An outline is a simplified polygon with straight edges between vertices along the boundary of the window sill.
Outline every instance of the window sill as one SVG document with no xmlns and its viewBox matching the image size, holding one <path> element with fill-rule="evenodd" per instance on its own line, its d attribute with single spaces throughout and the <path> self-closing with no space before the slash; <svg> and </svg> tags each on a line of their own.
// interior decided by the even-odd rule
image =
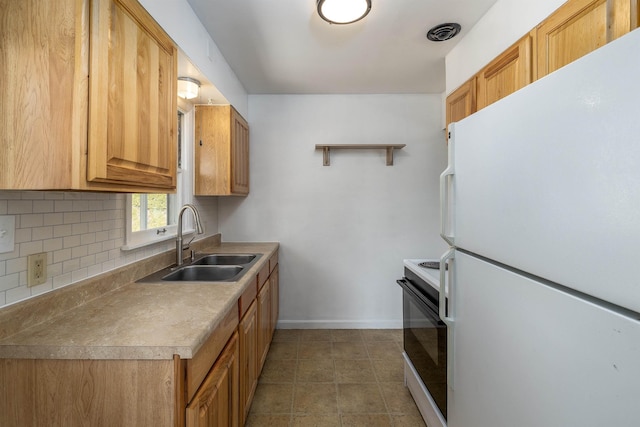
<svg viewBox="0 0 640 427">
<path fill-rule="evenodd" d="M 175 240 L 177 238 L 177 234 L 170 234 L 168 235 L 158 236 L 156 239 L 144 241 L 133 242 L 125 244 L 121 247 L 121 251 L 130 251 L 149 246 L 164 242 L 171 240 Z M 183 230 L 183 237 L 191 235 L 195 233 L 195 229 Z"/>
</svg>

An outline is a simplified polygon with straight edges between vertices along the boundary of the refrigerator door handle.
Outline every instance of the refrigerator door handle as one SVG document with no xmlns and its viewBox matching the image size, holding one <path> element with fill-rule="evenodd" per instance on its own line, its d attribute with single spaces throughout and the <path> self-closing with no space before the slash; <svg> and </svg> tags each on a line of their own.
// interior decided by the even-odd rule
<svg viewBox="0 0 640 427">
<path fill-rule="evenodd" d="M 447 262 L 455 258 L 455 248 L 451 248 L 444 254 L 443 254 L 440 260 L 440 274 L 439 307 L 439 318 L 449 327 L 453 325 L 454 319 L 451 315 L 452 311 L 447 308 L 447 302 L 452 300 L 453 280 L 446 280 L 448 276 L 452 277 L 453 269 L 446 269 Z"/>
<path fill-rule="evenodd" d="M 454 246 L 454 237 L 453 233 L 447 235 L 447 223 L 452 229 L 453 222 L 453 218 L 450 214 L 448 207 L 450 198 L 448 181 L 451 181 L 447 178 L 455 175 L 453 151 L 455 128 L 454 124 L 449 125 L 448 163 L 447 167 L 440 176 L 440 208 L 441 236 L 449 245 Z"/>
</svg>

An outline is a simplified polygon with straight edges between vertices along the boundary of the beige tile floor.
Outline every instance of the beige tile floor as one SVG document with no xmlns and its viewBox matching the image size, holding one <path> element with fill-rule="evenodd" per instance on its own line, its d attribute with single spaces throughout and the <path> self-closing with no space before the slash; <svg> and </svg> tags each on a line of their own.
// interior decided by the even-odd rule
<svg viewBox="0 0 640 427">
<path fill-rule="evenodd" d="M 246 426 L 251 427 L 418 427 L 425 426 L 412 398 L 403 383 L 402 340 L 402 330 L 276 330 L 254 398 Z"/>
</svg>

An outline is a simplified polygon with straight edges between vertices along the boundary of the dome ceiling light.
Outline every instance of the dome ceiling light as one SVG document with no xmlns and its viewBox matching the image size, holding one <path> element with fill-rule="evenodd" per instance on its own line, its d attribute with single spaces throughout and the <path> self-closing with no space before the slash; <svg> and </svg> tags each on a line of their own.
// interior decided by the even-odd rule
<svg viewBox="0 0 640 427">
<path fill-rule="evenodd" d="M 332 24 L 349 24 L 360 20 L 368 14 L 371 8 L 371 0 L 317 0 L 317 11 L 321 18 Z"/>
<path fill-rule="evenodd" d="M 197 80 L 193 78 L 187 77 L 178 77 L 178 96 L 184 99 L 192 99 L 198 96 L 199 90 L 201 83 Z"/>
</svg>

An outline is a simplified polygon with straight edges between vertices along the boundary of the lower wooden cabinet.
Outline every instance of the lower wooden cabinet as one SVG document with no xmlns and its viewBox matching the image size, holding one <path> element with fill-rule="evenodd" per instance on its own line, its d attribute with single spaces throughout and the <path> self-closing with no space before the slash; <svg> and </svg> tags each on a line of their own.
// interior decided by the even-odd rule
<svg viewBox="0 0 640 427">
<path fill-rule="evenodd" d="M 258 329 L 258 338 L 257 342 L 258 352 L 258 372 L 261 372 L 265 362 L 271 339 L 271 289 L 269 280 L 266 280 L 258 294 L 257 301 Z"/>
<path fill-rule="evenodd" d="M 270 339 L 273 339 L 273 334 L 275 330 L 279 313 L 279 266 L 276 264 L 274 269 L 271 273 L 269 281 L 270 281 L 271 304 L 270 307 L 271 320 L 270 325 Z"/>
<path fill-rule="evenodd" d="M 186 409 L 186 427 L 235 427 L 239 426 L 239 360 L 238 335 L 236 331 L 232 336 L 228 343 L 202 384 L 198 391 Z"/>
<path fill-rule="evenodd" d="M 242 318 L 238 327 L 239 341 L 240 374 L 239 378 L 240 386 L 239 384 L 240 398 L 239 407 L 240 425 L 244 425 L 248 414 L 257 385 L 258 375 L 257 348 L 258 333 L 257 310 L 257 304 L 254 300 Z"/>
</svg>

